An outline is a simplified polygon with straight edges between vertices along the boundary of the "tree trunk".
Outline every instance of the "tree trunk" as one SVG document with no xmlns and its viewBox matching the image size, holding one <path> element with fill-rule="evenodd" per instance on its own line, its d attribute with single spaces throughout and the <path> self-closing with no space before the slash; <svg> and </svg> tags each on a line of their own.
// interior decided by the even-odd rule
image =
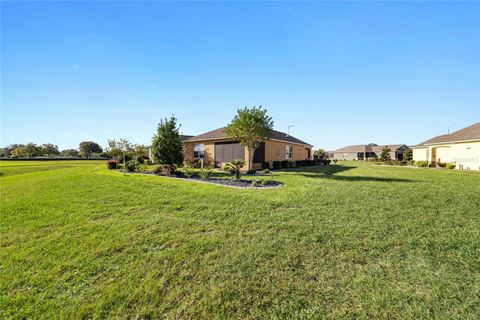
<svg viewBox="0 0 480 320">
<path fill-rule="evenodd" d="M 255 148 L 254 148 L 250 146 L 249 148 L 248 146 L 249 155 L 248 170 L 251 170 L 252 169 L 253 161 L 254 151 L 255 153 Z"/>
</svg>

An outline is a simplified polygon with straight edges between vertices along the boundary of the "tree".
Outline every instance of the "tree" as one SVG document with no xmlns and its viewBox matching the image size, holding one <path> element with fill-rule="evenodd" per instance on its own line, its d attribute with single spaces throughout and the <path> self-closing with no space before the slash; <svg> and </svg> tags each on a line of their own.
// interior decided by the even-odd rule
<svg viewBox="0 0 480 320">
<path fill-rule="evenodd" d="M 5 151 L 6 157 L 14 157 L 16 156 L 12 155 L 13 151 L 18 148 L 19 148 L 15 154 L 23 152 L 24 145 L 22 144 L 11 144 L 5 148 Z"/>
<path fill-rule="evenodd" d="M 82 157 L 90 158 L 91 154 L 94 153 L 100 153 L 103 151 L 99 144 L 96 143 L 92 141 L 84 141 L 79 144 L 79 152 Z"/>
<path fill-rule="evenodd" d="M 43 144 L 42 147 L 42 153 L 47 155 L 50 157 L 54 156 L 55 155 L 59 155 L 60 153 L 57 145 L 51 144 L 47 143 L 49 144 Z"/>
<path fill-rule="evenodd" d="M 159 124 L 158 123 L 157 133 L 154 137 L 152 143 L 152 150 L 154 158 L 154 161 L 160 164 L 177 165 L 181 165 L 183 161 L 183 148 L 179 132 L 180 125 L 177 128 L 177 121 L 175 117 L 171 115 L 170 119 L 161 120 Z"/>
<path fill-rule="evenodd" d="M 116 160 L 120 160 L 126 153 L 132 153 L 134 149 L 133 145 L 126 139 L 112 139 L 108 141 L 107 153 Z"/>
<path fill-rule="evenodd" d="M 25 145 L 21 151 L 21 156 L 28 158 L 33 158 L 31 157 L 39 156 L 43 155 L 42 148 L 42 147 L 33 143 L 27 143 L 29 144 Z"/>
<path fill-rule="evenodd" d="M 380 159 L 380 161 L 387 161 L 391 160 L 390 154 L 391 150 L 388 146 L 385 146 L 381 148 Z"/>
<path fill-rule="evenodd" d="M 323 160 L 327 158 L 327 155 L 324 149 L 319 149 L 314 151 L 314 156 L 317 156 L 318 160 Z"/>
<path fill-rule="evenodd" d="M 226 128 L 225 131 L 228 137 L 239 141 L 241 145 L 247 148 L 249 155 L 248 170 L 252 168 L 253 157 L 255 150 L 259 147 L 261 143 L 270 138 L 273 127 L 273 121 L 271 117 L 267 116 L 267 110 L 262 109 L 262 106 L 258 107 L 254 107 L 252 108 L 237 109 L 237 114 L 231 122 Z"/>
<path fill-rule="evenodd" d="M 413 153 L 411 148 L 406 148 L 403 155 L 403 160 L 407 161 L 411 161 L 413 157 Z"/>
<path fill-rule="evenodd" d="M 235 159 L 230 162 L 225 164 L 224 163 L 223 170 L 226 171 L 227 171 L 235 175 L 236 180 L 240 180 L 241 176 L 241 169 L 244 165 L 245 167 L 245 161 L 241 159 Z"/>
<path fill-rule="evenodd" d="M 59 153 L 63 156 L 65 156 L 78 157 L 79 155 L 79 151 L 75 149 L 66 149 L 64 150 L 63 150 Z"/>
</svg>

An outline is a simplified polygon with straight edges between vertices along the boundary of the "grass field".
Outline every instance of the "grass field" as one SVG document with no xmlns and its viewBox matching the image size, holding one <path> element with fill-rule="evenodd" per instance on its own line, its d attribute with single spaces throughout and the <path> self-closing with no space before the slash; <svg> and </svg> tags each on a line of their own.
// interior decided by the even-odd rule
<svg viewBox="0 0 480 320">
<path fill-rule="evenodd" d="M 163 318 L 200 319 L 317 318 L 476 319 L 480 318 L 480 174 L 454 171 L 375 166 L 367 164 L 349 163 L 275 173 L 274 179 L 286 183 L 282 188 L 266 190 L 242 190 L 152 176 L 126 175 L 108 171 L 103 162 L 13 162 L 1 161 L 0 166 L 0 318 Z"/>
</svg>

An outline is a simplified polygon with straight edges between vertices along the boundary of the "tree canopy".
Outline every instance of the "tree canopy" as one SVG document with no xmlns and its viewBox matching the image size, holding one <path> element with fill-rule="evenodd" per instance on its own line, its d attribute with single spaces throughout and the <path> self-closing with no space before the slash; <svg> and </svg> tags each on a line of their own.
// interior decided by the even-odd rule
<svg viewBox="0 0 480 320">
<path fill-rule="evenodd" d="M 99 153 L 103 152 L 103 151 L 100 145 L 95 142 L 91 141 L 84 141 L 79 144 L 79 152 L 81 156 L 88 158 L 90 158 L 92 153 Z"/>
<path fill-rule="evenodd" d="M 239 141 L 239 143 L 247 148 L 249 152 L 249 159 L 248 168 L 251 169 L 252 165 L 253 157 L 255 150 L 259 147 L 261 143 L 270 138 L 273 128 L 274 121 L 267 115 L 267 111 L 260 106 L 258 107 L 255 106 L 251 108 L 246 107 L 242 109 L 238 109 L 237 113 L 231 123 L 227 125 L 225 131 L 228 137 Z"/>
<path fill-rule="evenodd" d="M 385 146 L 381 148 L 380 159 L 382 161 L 387 161 L 391 160 L 391 158 L 390 154 L 391 150 L 388 146 Z"/>
</svg>

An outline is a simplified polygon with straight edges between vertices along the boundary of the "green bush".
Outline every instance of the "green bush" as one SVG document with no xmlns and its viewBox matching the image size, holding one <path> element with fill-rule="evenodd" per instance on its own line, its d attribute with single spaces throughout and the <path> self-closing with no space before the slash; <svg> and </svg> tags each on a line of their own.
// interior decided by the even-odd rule
<svg viewBox="0 0 480 320">
<path fill-rule="evenodd" d="M 251 185 L 253 187 L 257 187 L 258 183 L 256 180 L 252 180 Z"/>
<path fill-rule="evenodd" d="M 193 167 L 187 166 L 185 166 L 183 172 L 184 170 L 185 176 L 187 176 L 189 178 L 193 176 L 195 172 L 195 169 Z"/>
<path fill-rule="evenodd" d="M 210 178 L 212 176 L 213 172 L 213 168 L 210 166 L 206 166 L 202 168 L 201 168 L 199 173 L 200 177 L 200 178 L 205 180 Z"/>
<path fill-rule="evenodd" d="M 118 167 L 118 161 L 114 160 L 109 160 L 106 162 L 108 170 L 117 169 Z"/>
<path fill-rule="evenodd" d="M 287 167 L 290 168 L 295 168 L 296 166 L 296 162 L 294 161 L 288 161 L 287 163 Z"/>
<path fill-rule="evenodd" d="M 265 174 L 269 174 L 270 172 L 271 171 L 267 168 L 268 169 L 263 170 L 264 175 Z"/>
<path fill-rule="evenodd" d="M 252 175 L 256 173 L 256 170 L 252 169 L 251 169 L 247 171 L 247 174 Z"/>
<path fill-rule="evenodd" d="M 436 163 L 438 167 L 445 168 L 447 164 L 448 163 L 442 162 L 440 162 L 440 161 Z"/>
<path fill-rule="evenodd" d="M 418 167 L 426 167 L 428 166 L 428 162 L 426 161 L 414 161 L 414 165 Z"/>
<path fill-rule="evenodd" d="M 235 175 L 236 180 L 240 180 L 241 176 L 241 169 L 244 165 L 245 167 L 245 161 L 240 159 L 235 159 L 228 163 L 225 163 L 222 168 L 223 170 Z"/>
<path fill-rule="evenodd" d="M 135 161 L 131 160 L 127 162 L 126 163 L 126 170 L 129 172 L 133 172 L 137 170 L 137 165 Z"/>
<path fill-rule="evenodd" d="M 262 170 L 266 169 L 270 169 L 270 162 L 266 161 L 268 162 L 262 162 L 261 166 Z"/>
<path fill-rule="evenodd" d="M 454 169 L 456 166 L 456 164 L 454 163 L 446 163 L 446 168 L 449 169 Z"/>
<path fill-rule="evenodd" d="M 288 168 L 288 161 L 286 160 L 282 161 L 281 162 L 281 168 Z"/>
</svg>

